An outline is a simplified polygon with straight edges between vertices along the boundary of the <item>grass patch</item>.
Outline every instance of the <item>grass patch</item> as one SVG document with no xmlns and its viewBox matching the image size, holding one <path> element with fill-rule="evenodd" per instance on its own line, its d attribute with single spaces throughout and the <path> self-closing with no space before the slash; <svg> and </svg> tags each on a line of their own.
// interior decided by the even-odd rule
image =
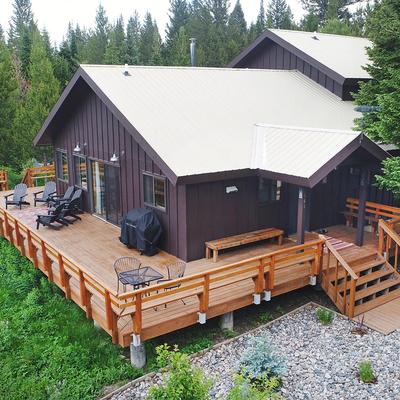
<svg viewBox="0 0 400 400">
<path fill-rule="evenodd" d="M 316 311 L 316 315 L 317 319 L 320 323 L 324 325 L 328 325 L 332 323 L 334 314 L 333 313 L 332 311 L 324 308 L 318 308 Z"/>
<path fill-rule="evenodd" d="M 17 400 L 28 399 L 32 400 L 51 399 L 83 400 L 96 398 L 100 393 L 102 387 L 121 381 L 133 379 L 141 374 L 141 370 L 135 370 L 123 356 L 121 349 L 113 345 L 109 336 L 102 331 L 95 328 L 92 322 L 86 319 L 83 312 L 73 303 L 66 300 L 59 289 L 48 282 L 41 272 L 35 269 L 27 259 L 19 255 L 18 251 L 5 240 L 0 238 L 0 398 Z"/>
<path fill-rule="evenodd" d="M 371 362 L 369 360 L 365 360 L 360 362 L 358 368 L 358 372 L 360 380 L 364 383 L 374 383 L 376 382 L 376 378 L 373 370 Z"/>
</svg>

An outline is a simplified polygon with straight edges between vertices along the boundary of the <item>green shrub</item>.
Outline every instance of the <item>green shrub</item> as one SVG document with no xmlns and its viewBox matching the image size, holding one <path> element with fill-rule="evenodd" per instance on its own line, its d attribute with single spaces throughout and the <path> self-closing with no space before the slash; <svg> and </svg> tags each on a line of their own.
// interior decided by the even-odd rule
<svg viewBox="0 0 400 400">
<path fill-rule="evenodd" d="M 102 331 L 97 330 L 85 316 L 80 308 L 63 297 L 60 290 L 53 285 L 25 258 L 19 255 L 18 251 L 5 240 L 0 238 L 0 399 L 29 400 L 55 399 L 60 400 L 85 400 L 97 398 L 100 394 L 102 387 L 124 380 L 132 379 L 140 375 L 141 371 L 133 369 L 128 361 L 122 358 L 122 351 L 111 343 L 110 337 Z"/>
<path fill-rule="evenodd" d="M 7 171 L 8 179 L 8 185 L 10 190 L 18 183 L 20 183 L 23 177 L 23 173 L 15 170 L 9 167 L 4 166 L 0 165 L 0 170 L 3 170 Z"/>
<path fill-rule="evenodd" d="M 227 400 L 254 400 L 279 399 L 283 398 L 275 391 L 280 387 L 280 382 L 278 378 L 274 377 L 270 378 L 266 378 L 262 380 L 262 385 L 256 384 L 249 379 L 240 374 L 239 374 L 234 377 L 234 386 L 230 391 L 228 395 Z"/>
<path fill-rule="evenodd" d="M 260 318 L 259 318 L 261 323 L 266 323 L 272 321 L 274 319 L 272 314 L 268 312 L 264 312 L 266 313 L 261 314 Z"/>
<path fill-rule="evenodd" d="M 176 346 L 171 352 L 168 345 L 164 345 L 157 349 L 157 360 L 159 365 L 168 365 L 169 369 L 163 375 L 163 383 L 159 386 L 154 386 L 149 390 L 148 400 L 205 400 L 209 399 L 209 391 L 212 382 L 205 378 L 204 373 L 198 368 L 192 366 L 189 356 L 178 351 Z"/>
<path fill-rule="evenodd" d="M 275 377 L 279 377 L 284 373 L 285 369 L 284 361 L 276 349 L 271 343 L 270 336 L 266 333 L 262 334 L 262 335 L 254 337 L 250 339 L 248 348 L 243 353 L 239 365 L 240 369 L 248 376 L 253 379 L 261 379 Z"/>
<path fill-rule="evenodd" d="M 206 337 L 201 337 L 203 338 L 197 338 L 189 342 L 183 346 L 181 348 L 181 352 L 185 354 L 191 354 L 196 353 L 202 350 L 212 347 L 214 343 L 213 342 L 212 340 Z"/>
<path fill-rule="evenodd" d="M 332 311 L 325 308 L 318 308 L 316 311 L 316 315 L 317 319 L 320 323 L 324 325 L 328 325 L 332 323 L 334 314 L 333 313 Z"/>
<path fill-rule="evenodd" d="M 359 376 L 360 380 L 364 383 L 370 383 L 375 382 L 376 378 L 373 370 L 371 362 L 367 360 L 360 362 L 358 368 Z"/>
</svg>

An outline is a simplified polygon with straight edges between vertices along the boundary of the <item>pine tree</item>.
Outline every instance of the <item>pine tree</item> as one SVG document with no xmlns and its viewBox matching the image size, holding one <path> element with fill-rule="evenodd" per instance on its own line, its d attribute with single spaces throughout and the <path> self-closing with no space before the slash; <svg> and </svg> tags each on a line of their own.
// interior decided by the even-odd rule
<svg viewBox="0 0 400 400">
<path fill-rule="evenodd" d="M 178 61 L 169 55 L 175 46 L 174 52 L 176 53 L 176 47 L 182 44 L 175 45 L 177 41 L 182 41 L 182 33 L 180 29 L 188 24 L 189 18 L 189 12 L 188 5 L 186 0 L 170 0 L 169 17 L 169 21 L 166 28 L 165 49 L 165 57 L 168 64 L 173 65 L 179 65 Z M 187 34 L 185 29 L 185 35 Z M 177 36 L 181 35 L 181 37 Z"/>
<path fill-rule="evenodd" d="M 8 34 L 8 43 L 11 48 L 19 55 L 19 51 L 20 49 L 22 36 L 26 28 L 31 28 L 33 23 L 33 15 L 31 5 L 31 0 L 14 0 L 13 7 L 13 14 L 11 18 L 10 23 Z"/>
<path fill-rule="evenodd" d="M 318 24 L 322 25 L 328 20 L 326 19 L 337 18 L 341 20 L 349 19 L 350 15 L 348 10 L 348 6 L 357 3 L 362 0 L 301 0 L 302 5 L 309 15 L 311 13 L 318 18 Z"/>
<path fill-rule="evenodd" d="M 319 19 L 316 13 L 312 10 L 310 10 L 302 19 L 300 23 L 300 28 L 305 31 L 312 32 L 314 32 L 318 30 L 319 26 Z"/>
<path fill-rule="evenodd" d="M 45 45 L 41 37 L 38 33 L 34 33 L 29 68 L 29 75 L 30 85 L 24 103 L 18 108 L 16 119 L 16 131 L 23 139 L 23 145 L 20 150 L 21 159 L 26 160 L 35 154 L 32 144 L 33 139 L 41 127 L 49 112 L 59 97 L 59 83 L 54 75 L 52 65 L 46 53 Z"/>
<path fill-rule="evenodd" d="M 0 23 L 0 42 L 5 43 L 5 41 L 4 32 L 2 27 Z"/>
<path fill-rule="evenodd" d="M 113 27 L 109 30 L 109 38 L 105 54 L 105 64 L 124 64 L 127 59 L 127 48 L 126 41 L 124 24 L 122 15 L 120 16 Z"/>
<path fill-rule="evenodd" d="M 282 29 L 291 29 L 293 26 L 293 15 L 290 8 L 286 2 L 286 0 L 271 0 L 268 6 L 267 15 L 267 26 L 271 28 Z"/>
<path fill-rule="evenodd" d="M 131 65 L 138 65 L 141 63 L 140 52 L 140 36 L 141 26 L 139 16 L 136 10 L 132 17 L 129 18 L 127 25 L 127 40 L 126 38 L 127 46 L 127 55 L 126 62 Z"/>
<path fill-rule="evenodd" d="M 94 31 L 91 35 L 88 42 L 88 62 L 96 64 L 103 64 L 107 45 L 108 38 L 109 24 L 105 9 L 100 4 L 96 12 L 96 26 Z"/>
<path fill-rule="evenodd" d="M 240 0 L 237 0 L 236 4 L 229 17 L 228 22 L 228 58 L 231 59 L 235 56 L 239 54 L 243 48 L 247 45 L 248 37 L 247 24 L 244 15 Z"/>
<path fill-rule="evenodd" d="M 161 44 L 161 38 L 158 29 L 157 24 L 154 22 L 150 13 L 146 13 L 145 17 L 144 22 L 141 28 L 140 41 L 140 58 L 143 65 L 162 65 Z"/>
<path fill-rule="evenodd" d="M 187 34 L 184 25 L 180 29 L 176 38 L 173 42 L 172 48 L 170 50 L 169 59 L 173 61 L 173 65 L 180 66 L 188 66 L 191 64 L 189 46 L 189 37 Z"/>
<path fill-rule="evenodd" d="M 3 38 L 0 42 L 0 105 L 0 165 L 4 165 L 18 169 L 21 167 L 20 161 L 19 146 L 20 142 L 19 138 L 14 135 L 14 131 L 13 129 L 19 94 L 18 85 L 13 67 L 11 55 L 5 43 Z"/>
<path fill-rule="evenodd" d="M 373 46 L 367 49 L 371 62 L 366 69 L 371 77 L 370 81 L 361 84 L 361 89 L 355 96 L 356 104 L 369 108 L 356 123 L 357 127 L 376 141 L 400 146 L 400 15 L 400 3 L 396 0 L 382 0 L 374 9 L 368 18 L 366 27 L 368 37 L 373 41 Z M 384 162 L 383 176 L 377 178 L 379 184 L 393 191 L 400 198 L 400 157 L 394 157 Z"/>
<path fill-rule="evenodd" d="M 259 11 L 257 17 L 256 22 L 250 26 L 249 33 L 249 42 L 252 42 L 260 35 L 265 31 L 267 27 L 266 14 L 264 4 L 264 0 L 260 0 L 260 4 Z"/>
</svg>

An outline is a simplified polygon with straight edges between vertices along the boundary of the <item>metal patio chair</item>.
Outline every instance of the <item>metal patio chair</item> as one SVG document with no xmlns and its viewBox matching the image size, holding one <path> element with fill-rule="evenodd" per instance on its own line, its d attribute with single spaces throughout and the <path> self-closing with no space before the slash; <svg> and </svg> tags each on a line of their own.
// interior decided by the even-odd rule
<svg viewBox="0 0 400 400">
<path fill-rule="evenodd" d="M 68 224 L 73 224 L 73 222 L 77 220 L 81 220 L 81 218 L 77 214 L 82 212 L 80 207 L 81 207 L 82 190 L 78 188 L 74 193 L 70 201 L 66 202 L 61 202 L 59 205 L 63 206 L 61 213 L 61 219 Z M 73 218 L 73 220 L 67 219 L 67 217 L 69 217 Z"/>
<path fill-rule="evenodd" d="M 168 274 L 168 278 L 165 278 L 157 281 L 157 283 L 164 283 L 170 281 L 172 281 L 176 279 L 181 278 L 184 276 L 186 268 L 186 263 L 182 261 L 177 261 L 176 263 L 170 264 L 166 266 Z M 182 285 L 179 282 L 178 284 L 172 285 L 165 288 L 164 287 L 164 291 L 168 291 L 174 289 L 174 288 L 178 288 Z M 181 299 L 182 302 L 185 306 L 186 304 L 183 299 Z M 165 308 L 167 307 L 167 304 L 164 304 Z"/>
<path fill-rule="evenodd" d="M 6 210 L 8 207 L 8 205 L 14 205 L 19 206 L 20 209 L 22 209 L 22 205 L 30 205 L 30 203 L 24 200 L 28 193 L 27 192 L 27 185 L 23 183 L 20 183 L 15 186 L 14 191 L 14 192 L 8 195 L 4 196 L 5 200 Z M 12 201 L 7 199 L 12 196 Z"/>
<path fill-rule="evenodd" d="M 34 197 L 34 206 L 36 207 L 37 203 L 47 203 L 47 205 L 52 198 L 52 197 L 56 192 L 56 184 L 54 181 L 50 181 L 45 184 L 44 190 L 37 192 L 33 193 Z"/>
<path fill-rule="evenodd" d="M 131 281 L 129 279 L 132 275 L 137 274 L 139 269 L 141 266 L 141 262 L 137 259 L 133 257 L 129 257 L 125 256 L 126 257 L 121 257 L 116 260 L 113 265 L 115 272 L 117 276 L 117 293 L 119 293 L 119 288 L 120 282 L 123 286 L 124 292 L 126 291 L 126 285 L 131 285 Z"/>
<path fill-rule="evenodd" d="M 54 228 L 58 228 L 58 227 L 52 224 L 56 222 L 64 226 L 68 226 L 68 222 L 65 222 L 62 214 L 64 206 L 63 204 L 60 204 L 56 207 L 48 211 L 48 214 L 41 214 L 37 215 L 36 223 L 37 225 L 37 229 L 39 229 L 40 225 L 46 226 Z"/>
</svg>

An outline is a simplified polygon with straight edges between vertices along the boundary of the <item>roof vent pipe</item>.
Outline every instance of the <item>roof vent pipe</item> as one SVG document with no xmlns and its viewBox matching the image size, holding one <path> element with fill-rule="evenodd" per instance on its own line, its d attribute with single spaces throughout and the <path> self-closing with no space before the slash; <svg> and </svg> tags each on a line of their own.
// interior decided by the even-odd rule
<svg viewBox="0 0 400 400">
<path fill-rule="evenodd" d="M 190 38 L 190 51 L 191 63 L 192 67 L 196 66 L 196 38 Z"/>
<path fill-rule="evenodd" d="M 125 76 L 129 76 L 130 75 L 129 73 L 128 64 L 125 64 L 124 67 L 123 73 Z"/>
<path fill-rule="evenodd" d="M 316 40 L 320 40 L 319 39 L 317 35 L 317 33 L 315 30 L 314 33 L 312 37 L 312 39 Z"/>
</svg>

